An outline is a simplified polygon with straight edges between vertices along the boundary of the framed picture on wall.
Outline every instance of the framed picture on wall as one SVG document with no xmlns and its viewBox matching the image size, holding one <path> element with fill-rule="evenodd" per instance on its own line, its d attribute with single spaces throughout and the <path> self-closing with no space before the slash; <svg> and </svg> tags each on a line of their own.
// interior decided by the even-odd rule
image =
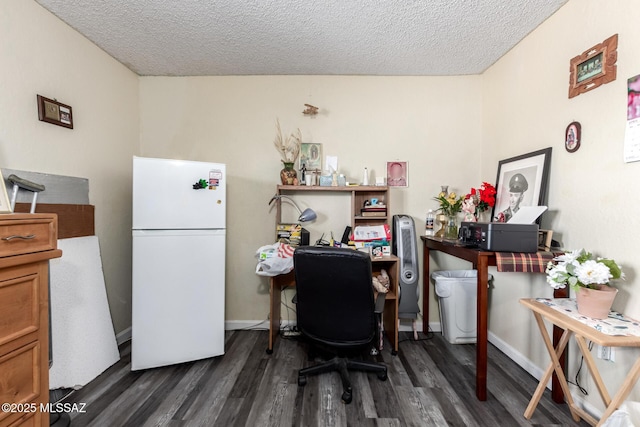
<svg viewBox="0 0 640 427">
<path fill-rule="evenodd" d="M 576 151 L 580 148 L 581 140 L 581 124 L 578 122 L 571 122 L 567 127 L 565 133 L 565 148 L 568 152 L 572 153 Z"/>
<path fill-rule="evenodd" d="M 8 196 L 6 188 L 4 179 L 0 170 L 0 213 L 11 213 L 12 211 L 11 205 Z"/>
<path fill-rule="evenodd" d="M 614 35 L 576 56 L 570 60 L 570 75 L 569 98 L 572 98 L 616 79 L 617 65 L 616 67 L 617 57 L 618 33 Z"/>
<path fill-rule="evenodd" d="M 541 206 L 545 204 L 547 194 L 548 178 L 552 147 L 543 149 L 500 161 L 498 167 L 496 191 L 496 201 L 492 215 L 492 220 L 498 222 L 508 222 L 521 206 Z"/>
<path fill-rule="evenodd" d="M 388 161 L 386 166 L 387 174 L 387 185 L 390 187 L 408 187 L 408 161 Z"/>
<path fill-rule="evenodd" d="M 37 94 L 38 114 L 39 120 L 56 125 L 73 129 L 73 122 L 72 107 L 52 99 L 47 98 Z"/>
<path fill-rule="evenodd" d="M 301 146 L 299 160 L 299 168 L 301 168 L 304 164 L 307 170 L 322 170 L 322 144 L 318 143 L 302 143 Z"/>
</svg>

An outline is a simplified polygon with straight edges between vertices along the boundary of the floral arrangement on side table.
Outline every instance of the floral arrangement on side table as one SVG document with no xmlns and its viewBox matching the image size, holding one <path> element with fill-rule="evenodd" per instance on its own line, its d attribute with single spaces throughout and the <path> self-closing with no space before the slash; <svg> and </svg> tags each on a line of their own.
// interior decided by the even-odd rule
<svg viewBox="0 0 640 427">
<path fill-rule="evenodd" d="M 624 279 L 624 274 L 620 266 L 612 259 L 596 257 L 583 249 L 579 249 L 564 254 L 554 258 L 553 262 L 549 262 L 546 269 L 547 281 L 554 289 L 564 288 L 568 285 L 576 291 L 578 310 L 581 314 L 594 318 L 606 318 L 609 312 L 617 291 L 609 285 L 611 280 Z M 604 307 L 590 307 L 600 297 L 604 298 Z"/>
<path fill-rule="evenodd" d="M 478 188 L 471 188 L 470 193 L 465 196 L 465 201 L 470 200 L 475 207 L 474 214 L 476 221 L 480 218 L 481 214 L 487 211 L 495 206 L 496 198 L 496 189 L 492 184 L 485 182 Z"/>
</svg>

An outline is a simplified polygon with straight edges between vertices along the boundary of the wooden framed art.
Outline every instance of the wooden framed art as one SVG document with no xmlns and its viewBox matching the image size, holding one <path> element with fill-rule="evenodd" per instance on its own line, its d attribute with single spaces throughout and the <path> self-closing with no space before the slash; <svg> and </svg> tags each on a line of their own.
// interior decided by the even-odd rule
<svg viewBox="0 0 640 427">
<path fill-rule="evenodd" d="M 615 34 L 601 43 L 596 45 L 570 60 L 570 71 L 569 98 L 572 98 L 616 79 L 617 68 L 616 64 L 617 58 L 617 54 L 618 34 Z"/>
<path fill-rule="evenodd" d="M 521 206 L 545 206 L 552 147 L 544 149 L 499 161 L 496 190 L 496 202 L 493 209 L 492 221 L 499 222 L 508 222 Z"/>
<path fill-rule="evenodd" d="M 570 154 L 576 151 L 580 148 L 581 138 L 581 124 L 578 122 L 571 122 L 567 127 L 565 133 L 565 148 Z"/>
<path fill-rule="evenodd" d="M 37 94 L 38 112 L 39 120 L 56 125 L 73 129 L 73 124 L 72 107 L 52 99 L 47 98 Z"/>
</svg>

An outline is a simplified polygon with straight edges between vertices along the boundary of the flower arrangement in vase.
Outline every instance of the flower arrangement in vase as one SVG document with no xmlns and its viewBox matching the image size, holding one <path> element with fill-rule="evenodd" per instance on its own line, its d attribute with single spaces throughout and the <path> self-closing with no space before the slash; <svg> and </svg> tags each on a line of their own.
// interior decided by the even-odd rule
<svg viewBox="0 0 640 427">
<path fill-rule="evenodd" d="M 300 151 L 302 136 L 299 128 L 294 132 L 293 132 L 286 138 L 283 137 L 279 121 L 278 119 L 276 123 L 277 133 L 274 141 L 274 145 L 280 154 L 284 167 L 280 173 L 281 181 L 283 185 L 297 185 L 297 174 L 294 168 L 295 161 L 298 157 Z"/>
<path fill-rule="evenodd" d="M 555 289 L 563 288 L 569 285 L 576 293 L 578 312 L 588 317 L 599 319 L 607 318 L 618 290 L 610 286 L 610 280 L 624 279 L 624 274 L 620 266 L 612 259 L 595 257 L 583 249 L 569 252 L 554 258 L 553 262 L 549 262 L 546 270 L 548 283 Z"/>
<path fill-rule="evenodd" d="M 472 213 L 470 207 L 466 209 L 471 215 L 465 218 L 465 221 L 473 221 L 490 222 L 488 218 L 483 218 L 488 211 L 495 206 L 496 198 L 496 189 L 492 184 L 485 182 L 478 188 L 471 188 L 470 193 L 465 196 L 465 201 L 469 207 L 473 203 L 474 209 Z"/>
<path fill-rule="evenodd" d="M 440 206 L 438 210 L 441 212 L 436 219 L 442 226 L 440 230 L 436 233 L 436 237 L 439 237 L 447 239 L 457 239 L 458 235 L 457 224 L 457 214 L 461 211 L 464 198 L 462 196 L 458 197 L 455 192 L 448 192 L 448 186 L 441 186 L 441 191 L 438 196 L 433 199 L 438 201 Z"/>
</svg>

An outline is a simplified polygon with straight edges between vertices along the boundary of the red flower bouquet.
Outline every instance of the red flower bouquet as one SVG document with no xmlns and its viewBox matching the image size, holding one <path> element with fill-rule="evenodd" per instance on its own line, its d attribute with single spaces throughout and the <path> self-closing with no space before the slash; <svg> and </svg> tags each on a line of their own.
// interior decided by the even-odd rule
<svg viewBox="0 0 640 427">
<path fill-rule="evenodd" d="M 496 201 L 496 190 L 494 186 L 487 182 L 483 182 L 481 186 L 477 189 L 475 188 L 471 188 L 470 193 L 465 196 L 465 200 L 471 198 L 476 206 L 476 216 L 480 213 L 488 210 L 494 206 Z"/>
</svg>

